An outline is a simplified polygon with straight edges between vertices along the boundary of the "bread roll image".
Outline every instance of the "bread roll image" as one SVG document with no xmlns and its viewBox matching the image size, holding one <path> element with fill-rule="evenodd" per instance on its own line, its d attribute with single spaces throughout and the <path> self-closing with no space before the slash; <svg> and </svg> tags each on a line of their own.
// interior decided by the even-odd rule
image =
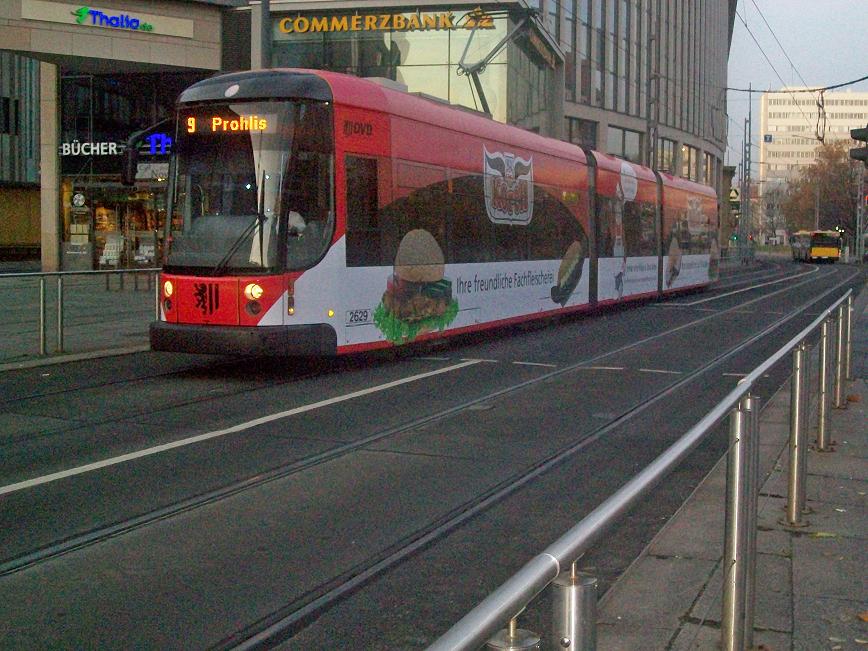
<svg viewBox="0 0 868 651">
<path fill-rule="evenodd" d="M 559 266 L 557 279 L 558 283 L 551 288 L 551 297 L 553 301 L 564 306 L 577 286 L 582 274 L 584 259 L 584 247 L 581 241 L 575 240 L 568 248 Z"/>
<path fill-rule="evenodd" d="M 402 238 L 397 251 L 394 266 L 394 274 L 402 280 L 415 283 L 428 282 L 436 282 L 444 278 L 445 266 L 444 255 L 438 243 L 431 233 L 422 229 L 415 229 L 410 231 Z"/>
</svg>

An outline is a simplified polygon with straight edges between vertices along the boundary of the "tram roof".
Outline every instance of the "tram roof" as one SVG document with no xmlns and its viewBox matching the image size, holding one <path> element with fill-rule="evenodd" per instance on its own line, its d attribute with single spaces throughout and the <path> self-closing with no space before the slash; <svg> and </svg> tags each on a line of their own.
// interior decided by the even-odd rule
<svg viewBox="0 0 868 651">
<path fill-rule="evenodd" d="M 667 190 L 682 190 L 697 194 L 705 195 L 709 198 L 718 199 L 714 189 L 708 186 L 664 172 L 659 172 L 663 183 L 663 191 L 665 194 Z"/>
<path fill-rule="evenodd" d="M 240 87 L 229 99 L 302 98 L 335 102 L 343 105 L 383 112 L 469 134 L 480 138 L 498 141 L 506 141 L 515 146 L 573 160 L 587 164 L 587 157 L 581 148 L 573 144 L 541 136 L 521 128 L 500 123 L 486 116 L 429 98 L 389 88 L 374 81 L 340 73 L 318 70 L 283 68 L 249 71 L 219 75 L 199 82 L 182 92 L 179 102 L 226 100 L 226 90 L 236 83 Z"/>
</svg>

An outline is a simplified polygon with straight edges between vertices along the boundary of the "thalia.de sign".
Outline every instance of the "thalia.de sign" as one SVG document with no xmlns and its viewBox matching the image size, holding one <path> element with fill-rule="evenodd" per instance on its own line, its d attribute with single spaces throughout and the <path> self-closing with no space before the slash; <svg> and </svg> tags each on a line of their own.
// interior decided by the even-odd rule
<svg viewBox="0 0 868 651">
<path fill-rule="evenodd" d="M 146 31 L 153 31 L 153 25 L 142 21 L 127 14 L 110 15 L 99 10 L 84 6 L 71 13 L 76 17 L 76 23 L 80 25 L 87 25 L 118 28 L 123 29 Z M 88 23 L 88 16 L 90 20 Z"/>
</svg>

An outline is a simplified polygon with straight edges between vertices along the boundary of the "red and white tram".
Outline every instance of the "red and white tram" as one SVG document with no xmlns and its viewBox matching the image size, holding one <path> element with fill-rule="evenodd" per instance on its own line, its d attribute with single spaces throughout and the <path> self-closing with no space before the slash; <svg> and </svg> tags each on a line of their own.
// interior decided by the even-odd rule
<svg viewBox="0 0 868 651">
<path fill-rule="evenodd" d="M 706 285 L 717 276 L 717 202 L 713 189 L 499 123 L 473 113 L 350 76 L 320 71 L 274 69 L 221 75 L 192 85 L 179 99 L 161 292 L 162 318 L 150 326 L 152 349 L 185 352 L 335 355 L 445 336 Z"/>
</svg>

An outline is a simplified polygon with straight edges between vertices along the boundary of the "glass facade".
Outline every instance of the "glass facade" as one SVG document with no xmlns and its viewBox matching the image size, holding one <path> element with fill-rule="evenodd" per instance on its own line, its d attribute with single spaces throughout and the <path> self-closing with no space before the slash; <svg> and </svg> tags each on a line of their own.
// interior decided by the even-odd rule
<svg viewBox="0 0 868 651">
<path fill-rule="evenodd" d="M 561 48 L 566 54 L 565 75 L 566 101 L 609 111 L 609 126 L 622 130 L 637 130 L 637 119 L 647 119 L 649 110 L 655 122 L 667 132 L 658 152 L 658 166 L 677 174 L 684 172 L 694 178 L 713 177 L 713 184 L 718 182 L 721 154 L 725 147 L 726 119 L 725 95 L 721 90 L 726 84 L 726 57 L 730 12 L 728 4 L 723 2 L 696 3 L 685 0 L 549 0 L 552 5 L 563 7 L 565 29 L 559 33 Z M 682 132 L 686 141 L 708 141 L 714 152 L 701 150 L 694 161 L 692 152 L 684 171 L 679 157 L 682 139 Z M 618 134 L 612 133 L 612 151 L 617 152 Z"/>
<path fill-rule="evenodd" d="M 385 10 L 368 14 L 339 12 L 274 15 L 272 63 L 276 67 L 298 67 L 331 70 L 366 77 L 386 78 L 404 84 L 410 92 L 423 92 L 480 111 L 483 107 L 470 78 L 459 69 L 459 64 L 476 64 L 492 53 L 498 44 L 515 26 L 517 21 L 504 15 L 489 16 L 483 11 L 461 11 L 442 6 L 430 11 Z M 551 104 L 553 69 L 541 37 L 525 28 L 522 33 L 496 52 L 480 73 L 479 77 L 492 117 L 499 121 L 517 124 L 540 131 L 545 111 Z M 559 25 L 556 15 L 551 24 Z"/>
</svg>

